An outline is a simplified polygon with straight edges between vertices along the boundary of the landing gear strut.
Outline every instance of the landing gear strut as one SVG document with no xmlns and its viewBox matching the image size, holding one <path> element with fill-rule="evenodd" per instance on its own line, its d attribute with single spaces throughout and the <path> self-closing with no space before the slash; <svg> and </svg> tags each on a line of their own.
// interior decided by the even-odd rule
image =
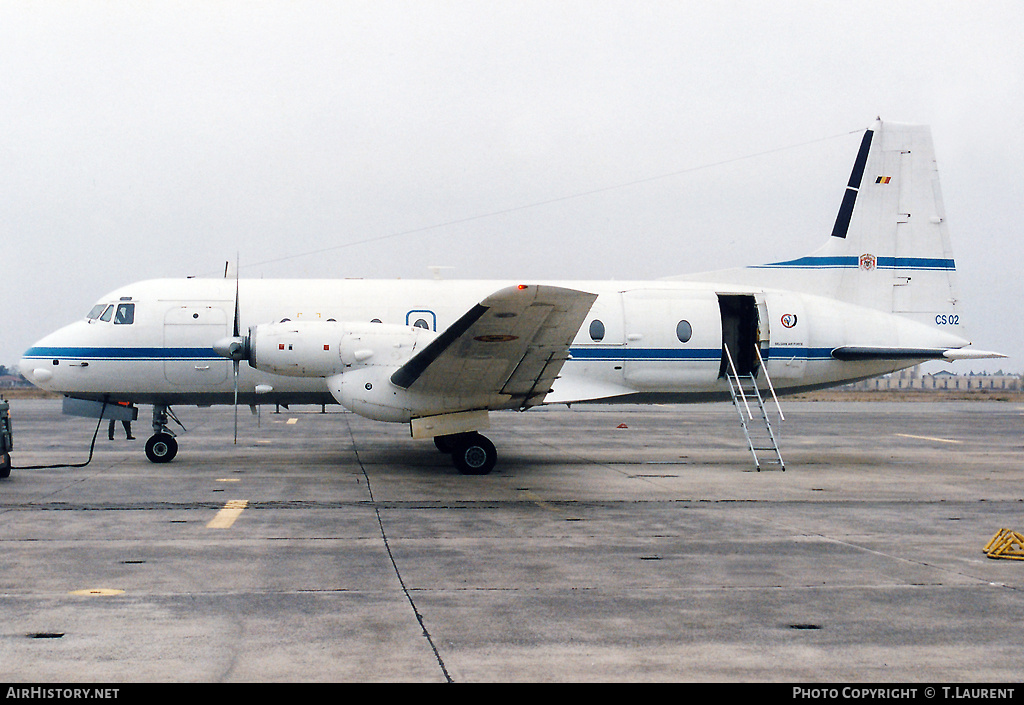
<svg viewBox="0 0 1024 705">
<path fill-rule="evenodd" d="M 497 454 L 495 447 L 491 441 L 484 436 L 476 432 L 434 437 L 435 446 L 442 452 L 451 454 L 453 463 L 462 475 L 485 475 L 490 473 L 496 464 Z"/>
<path fill-rule="evenodd" d="M 163 463 L 170 462 L 176 455 L 178 447 L 174 434 L 168 427 L 168 418 L 172 419 L 180 425 L 181 424 L 167 405 L 156 404 L 153 409 L 153 420 L 152 425 L 155 434 L 148 439 L 145 449 L 146 454 L 150 461 L 156 463 Z"/>
</svg>

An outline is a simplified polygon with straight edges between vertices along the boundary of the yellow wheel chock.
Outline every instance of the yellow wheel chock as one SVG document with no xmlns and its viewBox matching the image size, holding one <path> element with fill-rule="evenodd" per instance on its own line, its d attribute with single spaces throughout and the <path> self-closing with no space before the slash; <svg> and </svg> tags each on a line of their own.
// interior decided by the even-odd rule
<svg viewBox="0 0 1024 705">
<path fill-rule="evenodd" d="M 1003 528 L 992 538 L 984 548 L 983 551 L 989 558 L 1004 558 L 1018 560 L 1024 560 L 1024 536 L 1020 533 Z"/>
</svg>

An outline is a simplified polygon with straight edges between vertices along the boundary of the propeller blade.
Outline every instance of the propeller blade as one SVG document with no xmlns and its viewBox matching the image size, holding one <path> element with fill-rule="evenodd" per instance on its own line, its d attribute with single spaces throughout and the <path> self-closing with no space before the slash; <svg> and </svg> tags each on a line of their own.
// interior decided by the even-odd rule
<svg viewBox="0 0 1024 705">
<path fill-rule="evenodd" d="M 237 444 L 238 432 L 238 386 L 239 362 L 236 358 L 233 362 L 234 388 L 234 444 Z"/>
<path fill-rule="evenodd" d="M 239 366 L 239 358 L 238 354 L 232 355 L 233 367 L 234 409 L 234 439 L 233 443 L 237 446 L 238 430 L 238 388 Z M 237 341 L 240 335 L 240 308 L 238 258 L 236 253 L 235 281 L 236 285 L 234 306 L 233 327 L 233 338 Z M 243 343 L 243 352 L 246 347 Z"/>
<path fill-rule="evenodd" d="M 239 337 L 240 331 L 240 319 L 239 296 L 239 281 L 237 275 L 237 269 L 236 272 L 236 287 L 234 307 L 233 328 L 232 336 L 236 338 Z"/>
</svg>

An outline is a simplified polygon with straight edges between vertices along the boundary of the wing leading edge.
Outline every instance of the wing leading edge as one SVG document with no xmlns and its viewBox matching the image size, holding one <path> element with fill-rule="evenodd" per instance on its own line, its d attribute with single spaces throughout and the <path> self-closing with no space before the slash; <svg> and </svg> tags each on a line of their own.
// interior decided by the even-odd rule
<svg viewBox="0 0 1024 705">
<path fill-rule="evenodd" d="M 569 355 L 569 348 L 598 295 L 572 289 L 550 286 L 520 285 L 499 290 L 476 305 L 394 373 L 390 382 L 401 388 L 420 393 L 448 396 L 476 396 L 482 394 L 508 395 L 509 405 L 524 408 L 541 403 Z"/>
</svg>

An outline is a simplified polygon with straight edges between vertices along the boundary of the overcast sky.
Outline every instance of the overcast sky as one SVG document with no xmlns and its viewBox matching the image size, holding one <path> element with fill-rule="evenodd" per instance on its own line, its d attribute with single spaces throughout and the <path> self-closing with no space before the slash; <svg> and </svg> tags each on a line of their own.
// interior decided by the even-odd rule
<svg viewBox="0 0 1024 705">
<path fill-rule="evenodd" d="M 64 2 L 0 0 L 0 364 L 12 365 L 37 338 L 85 314 L 95 300 L 116 287 L 141 279 L 222 274 L 225 260 L 239 259 L 242 277 L 430 277 L 429 266 L 445 266 L 448 278 L 643 279 L 799 257 L 822 245 L 831 230 L 862 132 L 879 115 L 887 121 L 931 124 L 969 328 L 976 347 L 1010 353 L 1010 361 L 957 363 L 950 369 L 1021 369 L 1024 238 L 1024 2 L 818 2 L 470 1 Z"/>
</svg>

